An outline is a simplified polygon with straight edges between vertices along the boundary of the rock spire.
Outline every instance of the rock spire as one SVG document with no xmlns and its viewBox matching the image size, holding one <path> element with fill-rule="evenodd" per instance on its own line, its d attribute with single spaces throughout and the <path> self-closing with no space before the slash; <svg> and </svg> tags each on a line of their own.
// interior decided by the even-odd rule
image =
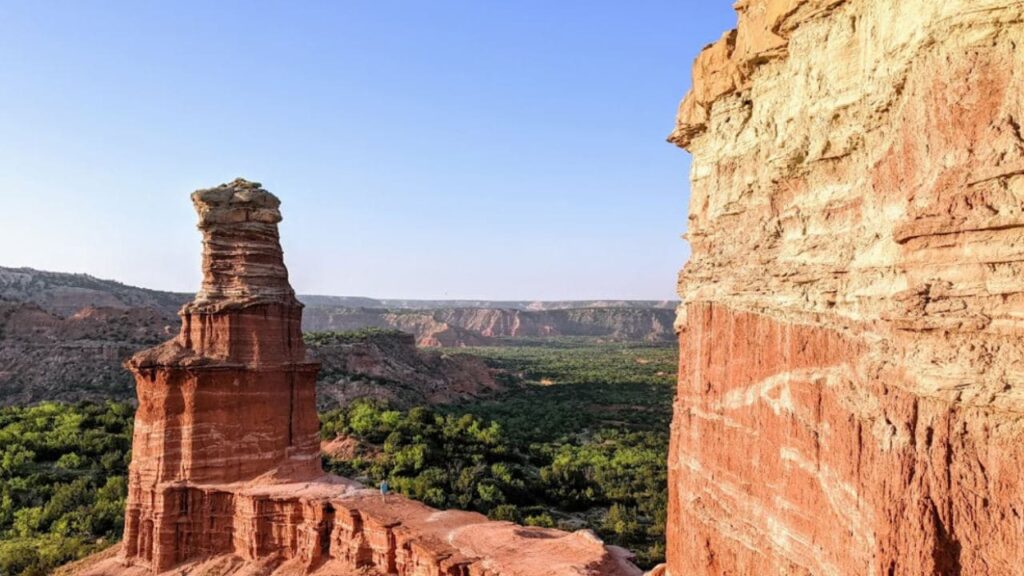
<svg viewBox="0 0 1024 576">
<path fill-rule="evenodd" d="M 198 227 L 203 235 L 203 280 L 201 288 L 189 310 L 248 306 L 261 303 L 297 304 L 283 260 L 278 234 L 277 225 L 282 219 L 279 209 L 280 202 L 276 196 L 262 188 L 260 184 L 239 178 L 229 184 L 194 192 L 191 198 L 199 217 Z"/>
<path fill-rule="evenodd" d="M 320 459 L 319 421 L 315 408 L 315 382 L 319 364 L 307 358 L 301 331 L 302 308 L 289 285 L 276 227 L 281 218 L 278 199 L 255 183 L 238 180 L 192 194 L 203 236 L 203 284 L 194 301 L 181 308 L 182 328 L 177 338 L 132 357 L 126 364 L 135 376 L 139 404 L 135 421 L 124 538 L 118 556 L 100 555 L 73 566 L 69 572 L 78 576 L 115 576 L 265 574 L 476 576 L 640 576 L 627 551 L 605 546 L 589 531 L 570 533 L 490 521 L 478 513 L 436 510 L 393 494 L 384 502 L 377 493 L 347 479 L 324 474 Z"/>
</svg>

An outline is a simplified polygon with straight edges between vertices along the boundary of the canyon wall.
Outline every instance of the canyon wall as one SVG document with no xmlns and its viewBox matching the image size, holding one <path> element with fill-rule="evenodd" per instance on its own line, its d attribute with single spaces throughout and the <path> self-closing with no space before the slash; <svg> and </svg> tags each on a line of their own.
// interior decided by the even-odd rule
<svg viewBox="0 0 1024 576">
<path fill-rule="evenodd" d="M 279 200 L 258 184 L 240 180 L 192 194 L 203 236 L 203 281 L 200 293 L 181 309 L 181 330 L 176 338 L 134 355 L 126 364 L 135 377 L 139 404 L 135 417 L 124 539 L 114 554 L 108 552 L 66 568 L 62 573 L 83 576 L 278 574 L 441 576 L 639 576 L 628 551 L 605 545 L 588 530 L 571 533 L 490 521 L 480 514 L 436 510 L 394 494 L 384 497 L 352 481 L 323 473 L 320 458 L 319 422 L 315 407 L 315 380 L 320 364 L 307 356 L 300 328 L 302 309 L 289 283 L 278 238 Z"/>
<path fill-rule="evenodd" d="M 667 573 L 671 575 L 1020 575 L 1024 550 L 1024 161 L 1024 2 L 1010 0 L 740 0 L 738 27 L 704 50 L 693 67 L 693 88 L 682 103 L 671 141 L 693 153 L 688 239 L 694 253 L 679 277 L 681 369 L 671 436 Z"/>
<path fill-rule="evenodd" d="M 134 399 L 132 376 L 120 366 L 124 359 L 181 331 L 177 311 L 191 299 L 191 295 L 138 288 L 81 274 L 70 274 L 0 266 L 0 406 L 33 404 L 43 401 L 124 401 Z M 508 344 L 505 339 L 566 337 L 596 342 L 613 341 L 673 342 L 674 303 L 651 301 L 482 301 L 380 300 L 367 298 L 297 295 L 303 305 L 302 327 L 305 332 L 353 331 L 368 328 L 398 329 L 414 335 L 417 346 L 441 348 Z M 365 395 L 395 399 L 401 404 L 445 402 L 478 394 L 491 386 L 474 386 L 458 362 L 444 362 L 427 371 L 439 377 L 428 383 L 409 371 L 389 369 L 386 355 L 378 366 L 388 379 L 412 394 L 392 394 L 378 386 L 338 386 L 339 378 L 324 378 L 337 372 L 325 362 L 319 386 L 321 406 Z M 313 344 L 314 353 L 324 352 L 327 358 L 338 358 L 337 350 L 320 350 Z M 403 360 L 414 356 L 407 350 L 401 350 Z"/>
<path fill-rule="evenodd" d="M 673 326 L 674 312 L 671 308 L 634 306 L 583 307 L 579 307 L 545 310 L 485 307 L 473 308 L 392 309 L 352 308 L 334 308 L 318 305 L 310 306 L 303 326 L 306 331 L 343 331 L 371 327 L 398 329 L 416 335 L 417 345 L 435 347 L 456 347 L 501 344 L 501 339 L 569 337 L 608 341 L 633 341 L 672 342 L 674 338 Z"/>
</svg>

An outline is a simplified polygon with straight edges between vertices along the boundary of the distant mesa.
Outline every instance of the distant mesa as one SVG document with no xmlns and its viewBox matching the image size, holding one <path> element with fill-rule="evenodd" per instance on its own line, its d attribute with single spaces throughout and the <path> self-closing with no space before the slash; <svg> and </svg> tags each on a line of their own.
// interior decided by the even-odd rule
<svg viewBox="0 0 1024 576">
<path fill-rule="evenodd" d="M 319 364 L 307 355 L 301 332 L 302 307 L 289 284 L 278 239 L 279 200 L 254 182 L 240 180 L 192 194 L 203 236 L 203 284 L 197 298 L 181 307 L 181 330 L 175 339 L 136 354 L 126 364 L 134 375 L 139 402 L 134 431 L 124 538 L 117 552 L 102 554 L 72 566 L 69 573 L 92 576 L 175 574 L 196 576 L 233 573 L 482 576 L 640 575 L 627 551 L 605 545 L 588 531 L 571 533 L 490 521 L 476 513 L 436 510 L 393 494 L 384 498 L 350 480 L 325 474 L 321 466 L 315 384 Z"/>
</svg>

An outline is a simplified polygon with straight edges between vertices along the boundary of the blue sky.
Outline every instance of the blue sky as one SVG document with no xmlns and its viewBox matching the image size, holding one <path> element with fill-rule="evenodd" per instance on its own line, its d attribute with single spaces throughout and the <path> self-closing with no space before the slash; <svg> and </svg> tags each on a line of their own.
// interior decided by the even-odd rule
<svg viewBox="0 0 1024 576">
<path fill-rule="evenodd" d="M 692 59 L 736 22 L 728 1 L 343 1 L 331 2 L 0 2 L 0 264 L 86 273 L 149 287 L 194 292 L 199 282 L 199 239 L 188 193 L 241 176 L 261 182 L 283 201 L 282 241 L 294 285 L 300 292 L 384 297 L 521 299 L 674 298 L 675 275 L 685 259 L 688 155 L 663 141 L 672 127 L 675 108 L 689 85 Z"/>
</svg>

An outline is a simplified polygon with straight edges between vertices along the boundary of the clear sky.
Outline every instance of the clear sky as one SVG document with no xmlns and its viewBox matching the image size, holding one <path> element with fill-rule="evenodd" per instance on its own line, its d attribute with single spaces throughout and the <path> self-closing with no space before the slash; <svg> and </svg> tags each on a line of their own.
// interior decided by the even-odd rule
<svg viewBox="0 0 1024 576">
<path fill-rule="evenodd" d="M 242 176 L 260 182 L 283 200 L 283 244 L 293 283 L 299 292 L 380 297 L 522 299 L 673 298 L 676 272 L 685 260 L 688 155 L 665 142 L 696 53 L 736 22 L 729 1 L 526 0 L 269 2 L 117 2 L 113 1 L 0 2 L 0 265 L 80 272 L 152 288 L 193 291 L 198 287 L 200 244 L 188 193 Z"/>
</svg>

